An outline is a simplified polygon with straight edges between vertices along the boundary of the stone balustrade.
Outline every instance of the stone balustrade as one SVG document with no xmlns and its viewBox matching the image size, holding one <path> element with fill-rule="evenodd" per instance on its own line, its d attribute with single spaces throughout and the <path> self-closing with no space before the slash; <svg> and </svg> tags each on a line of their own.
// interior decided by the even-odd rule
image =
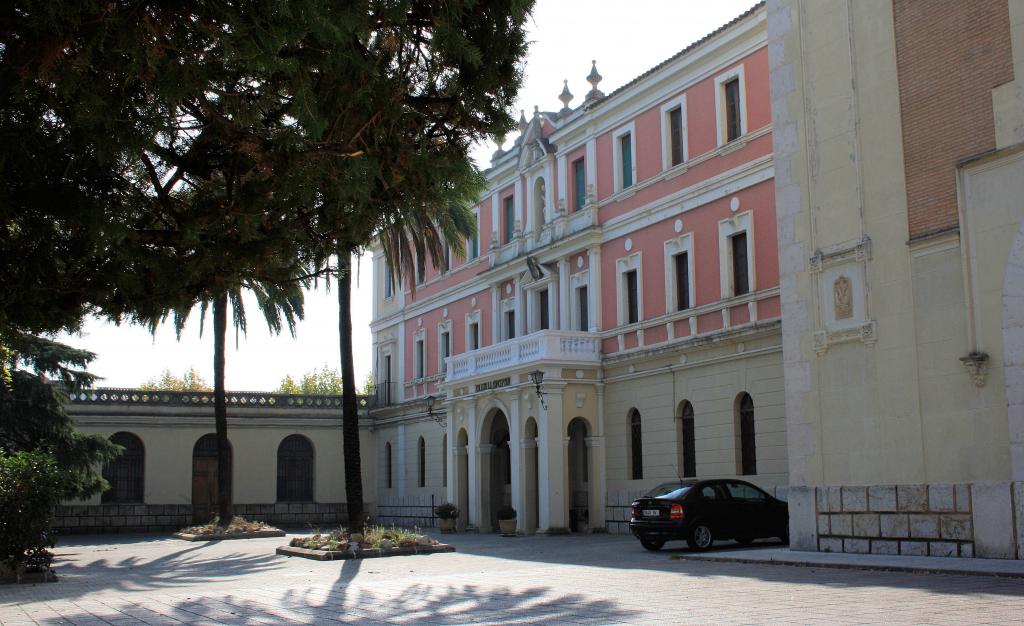
<svg viewBox="0 0 1024 626">
<path fill-rule="evenodd" d="M 593 333 L 570 331 L 542 331 L 448 358 L 446 383 L 456 382 L 480 375 L 493 373 L 534 363 L 576 365 L 599 364 L 601 357 L 599 336 Z"/>
</svg>

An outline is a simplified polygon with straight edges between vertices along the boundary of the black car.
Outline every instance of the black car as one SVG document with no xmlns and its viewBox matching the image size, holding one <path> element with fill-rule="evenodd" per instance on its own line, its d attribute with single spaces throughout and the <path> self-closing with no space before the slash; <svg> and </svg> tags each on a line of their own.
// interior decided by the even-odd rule
<svg viewBox="0 0 1024 626">
<path fill-rule="evenodd" d="M 757 538 L 778 537 L 788 544 L 788 505 L 747 482 L 732 479 L 686 480 L 661 484 L 631 504 L 630 530 L 640 541 L 644 548 L 655 551 L 660 549 L 667 540 L 685 540 L 692 550 L 706 550 L 715 540 L 732 539 L 744 544 L 751 543 Z"/>
</svg>

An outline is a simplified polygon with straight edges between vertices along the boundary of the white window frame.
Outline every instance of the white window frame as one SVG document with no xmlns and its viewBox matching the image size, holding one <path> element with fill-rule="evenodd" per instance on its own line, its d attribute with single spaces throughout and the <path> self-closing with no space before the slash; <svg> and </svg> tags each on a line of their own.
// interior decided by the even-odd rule
<svg viewBox="0 0 1024 626">
<path fill-rule="evenodd" d="M 642 324 L 644 319 L 643 298 L 642 253 L 639 251 L 616 260 L 616 278 L 618 326 L 638 326 Z M 636 269 L 637 275 L 637 303 L 638 319 L 635 324 L 628 324 L 628 295 L 625 283 L 625 273 Z"/>
<path fill-rule="evenodd" d="M 466 243 L 467 247 L 467 256 L 469 260 L 476 260 L 480 255 L 480 245 L 481 241 L 480 232 L 480 210 L 478 206 L 472 210 L 476 234 L 468 239 Z M 473 244 L 475 238 L 476 243 L 475 250 Z"/>
<path fill-rule="evenodd" d="M 747 265 L 749 288 L 749 293 L 756 292 L 755 255 L 755 243 L 752 214 L 751 210 L 731 216 L 719 222 L 720 286 L 722 299 L 734 297 L 734 276 L 732 264 L 732 253 L 730 237 L 745 232 L 747 236 Z"/>
<path fill-rule="evenodd" d="M 667 171 L 673 168 L 682 167 L 686 165 L 689 159 L 688 150 L 688 131 L 686 101 L 686 94 L 681 94 L 661 106 L 662 148 L 662 161 L 663 171 Z M 671 164 L 671 127 L 669 113 L 677 107 L 680 109 L 682 134 L 681 140 L 682 144 L 682 162 L 676 166 Z"/>
<path fill-rule="evenodd" d="M 573 330 L 584 332 L 590 331 L 590 327 L 593 327 L 594 317 L 593 307 L 594 291 L 591 287 L 590 282 L 590 273 L 589 269 L 570 275 L 569 279 L 570 287 L 571 325 Z M 584 287 L 587 287 L 588 329 L 583 327 L 578 302 L 578 294 L 577 290 Z"/>
<path fill-rule="evenodd" d="M 514 316 L 514 321 L 516 328 L 517 336 L 521 319 L 517 316 L 516 298 L 512 297 L 503 299 L 499 302 L 499 335 L 502 341 L 508 341 L 516 337 L 508 337 L 508 327 L 506 319 L 506 314 L 511 311 Z"/>
<path fill-rule="evenodd" d="M 481 328 L 480 324 L 481 314 L 480 310 L 478 309 L 473 311 L 465 316 L 465 340 L 466 352 L 472 351 L 471 330 L 472 325 L 476 323 L 477 331 L 477 349 L 483 347 Z"/>
<path fill-rule="evenodd" d="M 613 131 L 612 136 L 613 167 L 614 173 L 614 189 L 615 193 L 623 191 L 622 162 L 621 145 L 620 138 L 624 135 L 629 134 L 631 138 L 630 148 L 631 156 L 632 186 L 624 189 L 630 189 L 635 188 L 638 183 L 637 174 L 637 138 L 635 126 L 635 122 L 631 122 Z"/>
<path fill-rule="evenodd" d="M 427 354 L 426 331 L 420 327 L 413 335 L 413 348 L 414 364 L 413 373 L 415 381 L 426 377 L 426 356 Z M 422 345 L 421 350 L 417 353 L 417 345 Z"/>
<path fill-rule="evenodd" d="M 394 275 L 386 258 L 382 256 L 382 269 L 383 273 L 382 282 L 382 291 L 384 301 L 391 301 L 394 297 L 395 292 Z"/>
<path fill-rule="evenodd" d="M 445 320 L 438 325 L 438 366 L 437 371 L 442 374 L 446 374 L 446 367 L 442 349 L 442 338 L 447 332 L 449 357 L 453 355 L 453 337 L 452 333 L 453 325 L 451 320 Z"/>
<path fill-rule="evenodd" d="M 745 87 L 744 66 L 740 64 L 735 67 L 721 74 L 715 78 L 715 99 L 716 111 L 717 145 L 721 147 L 727 144 L 726 117 L 725 84 L 734 78 L 739 78 L 740 138 L 746 135 L 748 131 L 747 121 L 746 91 Z"/>
<path fill-rule="evenodd" d="M 688 254 L 688 290 L 689 310 L 695 308 L 695 255 L 693 251 L 693 233 L 689 232 L 664 242 L 665 255 L 665 277 L 666 311 L 670 314 L 678 313 L 678 295 L 676 291 L 676 268 L 674 257 L 679 254 L 684 253 Z"/>
</svg>

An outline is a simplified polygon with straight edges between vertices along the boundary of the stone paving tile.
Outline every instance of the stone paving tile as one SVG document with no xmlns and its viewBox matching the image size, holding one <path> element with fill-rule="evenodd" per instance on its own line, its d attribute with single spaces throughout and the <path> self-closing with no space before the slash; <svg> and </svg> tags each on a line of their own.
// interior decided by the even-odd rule
<svg viewBox="0 0 1024 626">
<path fill-rule="evenodd" d="M 343 562 L 316 562 L 273 555 L 281 538 L 196 545 L 155 537 L 77 537 L 57 547 L 59 583 L 0 587 L 0 622 L 4 624 L 367 624 L 631 624 L 870 623 L 905 624 L 1018 623 L 1024 607 L 1024 586 L 1019 579 L 861 571 L 756 564 L 673 560 L 684 551 L 645 552 L 634 539 L 613 536 L 504 538 L 482 535 L 455 535 L 458 553 Z"/>
</svg>

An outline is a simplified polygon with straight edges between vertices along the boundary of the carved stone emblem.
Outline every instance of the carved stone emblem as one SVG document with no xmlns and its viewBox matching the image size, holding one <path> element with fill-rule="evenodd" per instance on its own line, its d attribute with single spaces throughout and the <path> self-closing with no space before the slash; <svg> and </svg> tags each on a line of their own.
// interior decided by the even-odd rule
<svg viewBox="0 0 1024 626">
<path fill-rule="evenodd" d="M 852 285 L 850 279 L 845 276 L 841 276 L 834 281 L 833 287 L 834 313 L 835 320 L 851 319 L 853 315 Z"/>
</svg>

